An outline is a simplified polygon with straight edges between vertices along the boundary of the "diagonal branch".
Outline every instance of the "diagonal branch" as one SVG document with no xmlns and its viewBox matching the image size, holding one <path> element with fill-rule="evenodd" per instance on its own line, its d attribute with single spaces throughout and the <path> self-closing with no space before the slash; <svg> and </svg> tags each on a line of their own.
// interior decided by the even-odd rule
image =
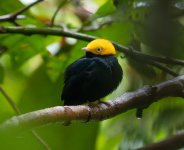
<svg viewBox="0 0 184 150">
<path fill-rule="evenodd" d="M 139 150 L 176 150 L 182 148 L 184 145 L 184 132 L 177 134 L 170 137 L 169 138 L 159 142 L 155 143 L 149 145 L 138 149 Z"/>
<path fill-rule="evenodd" d="M 134 92 L 126 93 L 119 97 L 114 100 L 111 100 L 105 103 L 101 103 L 95 106 L 86 106 L 82 105 L 74 106 L 58 106 L 35 111 L 14 117 L 6 121 L 0 125 L 0 133 L 3 134 L 14 133 L 18 133 L 22 130 L 29 129 L 47 124 L 51 123 L 55 123 L 59 122 L 60 123 L 67 124 L 76 122 L 99 121 L 107 119 L 119 114 L 135 108 L 147 108 L 151 104 L 166 97 L 184 97 L 184 75 L 178 77 L 171 80 L 166 81 L 153 86 L 148 86 L 138 90 Z"/>
<path fill-rule="evenodd" d="M 114 42 L 114 44 L 117 50 L 126 54 L 127 54 L 128 57 L 134 58 L 140 61 L 146 61 L 146 62 L 151 60 L 154 61 L 161 63 L 167 64 L 176 65 L 184 66 L 184 61 L 179 59 L 177 59 L 161 56 L 155 56 L 147 54 L 145 54 L 137 50 L 135 50 L 131 48 L 126 47 Z"/>
<path fill-rule="evenodd" d="M 162 70 L 167 73 L 173 76 L 173 77 L 177 77 L 179 75 L 173 71 L 169 68 L 165 66 L 161 65 L 161 64 L 154 61 L 151 61 L 147 63 L 149 63 L 149 64 L 154 66 L 161 70 Z"/>
<path fill-rule="evenodd" d="M 14 111 L 17 115 L 20 115 L 21 113 L 19 109 L 12 99 L 6 92 L 3 88 L 4 87 L 0 86 L 0 91 L 2 94 L 6 99 Z"/>
<path fill-rule="evenodd" d="M 66 4 L 68 1 L 69 0 L 64 0 L 62 1 L 61 1 L 53 15 L 51 19 L 50 26 L 50 27 L 54 26 L 54 22 L 57 15 L 62 6 Z"/>
<path fill-rule="evenodd" d="M 99 37 L 92 36 L 85 34 L 76 32 L 66 31 L 60 28 L 53 28 L 47 27 L 47 28 L 29 27 L 4 27 L 0 26 L 0 34 L 9 34 L 7 33 L 16 34 L 32 35 L 36 34 L 43 35 L 64 36 L 69 37 L 85 41 L 90 41 L 95 39 Z M 134 50 L 125 46 L 123 46 L 115 42 L 113 42 L 113 43 L 118 51 L 125 53 L 127 56 L 133 58 L 133 59 L 138 61 L 149 62 L 150 60 L 155 61 L 160 63 L 176 65 L 184 66 L 184 61 L 182 60 L 171 58 L 166 57 L 156 56 L 145 54 L 139 51 Z"/>
</svg>

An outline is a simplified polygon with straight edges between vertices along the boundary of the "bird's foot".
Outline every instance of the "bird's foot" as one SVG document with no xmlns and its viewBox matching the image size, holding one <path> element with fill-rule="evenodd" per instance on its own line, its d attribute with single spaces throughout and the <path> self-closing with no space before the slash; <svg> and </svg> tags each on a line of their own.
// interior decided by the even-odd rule
<svg viewBox="0 0 184 150">
<path fill-rule="evenodd" d="M 107 106 L 108 107 L 112 106 L 111 105 L 110 103 L 105 101 L 98 100 L 94 102 L 90 102 L 89 101 L 88 106 L 92 108 L 97 107 L 99 107 L 98 103 L 99 104 L 103 104 Z"/>
<path fill-rule="evenodd" d="M 110 106 L 111 106 L 109 102 L 98 100 L 98 104 L 103 104 L 109 107 Z"/>
</svg>

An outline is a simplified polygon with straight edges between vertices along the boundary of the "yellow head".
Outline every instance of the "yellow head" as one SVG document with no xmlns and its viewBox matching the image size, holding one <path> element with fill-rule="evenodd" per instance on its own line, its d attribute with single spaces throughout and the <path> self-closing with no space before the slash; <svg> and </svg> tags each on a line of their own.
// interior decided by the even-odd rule
<svg viewBox="0 0 184 150">
<path fill-rule="evenodd" d="M 96 39 L 92 41 L 85 47 L 81 49 L 87 52 L 90 52 L 96 55 L 115 55 L 116 53 L 115 49 L 113 45 L 110 41 L 103 39 Z"/>
</svg>

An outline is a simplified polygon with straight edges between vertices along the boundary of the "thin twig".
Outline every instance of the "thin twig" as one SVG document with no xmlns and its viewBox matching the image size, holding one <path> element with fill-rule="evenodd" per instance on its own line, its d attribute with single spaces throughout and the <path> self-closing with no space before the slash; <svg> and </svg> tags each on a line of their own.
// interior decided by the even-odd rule
<svg viewBox="0 0 184 150">
<path fill-rule="evenodd" d="M 44 146 L 45 150 L 51 150 L 51 148 L 49 146 L 40 136 L 33 128 L 31 131 L 31 132 L 38 141 Z"/>
<path fill-rule="evenodd" d="M 18 19 L 18 16 L 29 9 L 30 8 L 38 3 L 44 1 L 42 0 L 38 0 L 30 4 L 25 7 L 14 13 L 8 14 L 1 16 L 0 17 L 0 22 L 2 22 L 6 21 L 16 23 L 15 20 Z"/>
<path fill-rule="evenodd" d="M 18 115 L 22 114 L 21 113 L 21 112 L 10 96 L 9 96 L 3 88 L 4 87 L 0 86 L 0 91 L 2 94 L 6 99 L 10 105 L 16 113 Z"/>
<path fill-rule="evenodd" d="M 167 73 L 173 76 L 174 77 L 176 77 L 180 74 L 177 74 L 177 73 L 173 71 L 169 68 L 160 64 L 160 63 L 153 61 L 148 62 L 149 64 L 158 68 L 161 70 L 162 70 Z"/>
<path fill-rule="evenodd" d="M 14 16 L 17 16 L 28 10 L 30 8 L 38 3 L 42 2 L 43 1 L 45 0 L 38 0 L 34 2 L 21 9 L 15 13 L 14 12 Z"/>
<path fill-rule="evenodd" d="M 87 26 L 80 27 L 82 28 L 78 31 L 95 31 L 100 29 L 107 25 L 113 24 L 111 23 L 114 21 L 110 20 L 107 20 L 101 23 L 95 24 L 96 25 L 92 24 Z"/>
<path fill-rule="evenodd" d="M 64 4 L 68 2 L 68 0 L 62 0 L 58 6 L 51 19 L 50 26 L 51 28 L 54 24 L 54 22 L 57 15 L 59 11 Z"/>
<path fill-rule="evenodd" d="M 0 91 L 2 94 L 6 99 L 17 115 L 21 115 L 21 112 L 17 105 L 15 104 L 13 100 L 6 92 L 3 88 L 4 87 L 0 86 Z M 36 131 L 32 129 L 31 131 L 34 137 L 43 145 L 46 150 L 51 150 L 51 149 L 45 141 L 40 137 Z"/>
</svg>

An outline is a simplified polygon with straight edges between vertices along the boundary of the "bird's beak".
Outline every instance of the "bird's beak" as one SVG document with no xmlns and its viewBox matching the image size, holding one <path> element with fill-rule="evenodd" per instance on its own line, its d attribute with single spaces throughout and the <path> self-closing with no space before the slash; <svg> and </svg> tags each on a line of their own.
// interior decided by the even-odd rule
<svg viewBox="0 0 184 150">
<path fill-rule="evenodd" d="M 87 52 L 88 51 L 90 50 L 86 47 L 83 47 L 82 50 Z"/>
</svg>

